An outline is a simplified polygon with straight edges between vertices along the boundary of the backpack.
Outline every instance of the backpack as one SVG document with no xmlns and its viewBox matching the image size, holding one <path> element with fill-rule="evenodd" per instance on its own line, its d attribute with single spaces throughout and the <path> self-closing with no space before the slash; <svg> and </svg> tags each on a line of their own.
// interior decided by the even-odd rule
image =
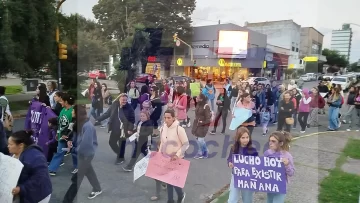
<svg viewBox="0 0 360 203">
<path fill-rule="evenodd" d="M 211 117 L 210 122 L 213 122 L 215 120 L 215 116 L 214 112 L 210 110 L 210 107 L 209 109 L 211 114 Z M 210 105 L 207 104 L 204 105 L 204 110 L 207 108 L 205 107 Z"/>
<path fill-rule="evenodd" d="M 6 111 L 6 110 L 8 107 L 8 101 L 6 97 L 2 96 L 1 98 L 0 96 L 0 109 L 1 113 L 0 113 L 2 116 L 2 120 L 4 128 L 8 131 L 12 131 L 14 121 L 12 115 L 8 114 Z"/>
</svg>

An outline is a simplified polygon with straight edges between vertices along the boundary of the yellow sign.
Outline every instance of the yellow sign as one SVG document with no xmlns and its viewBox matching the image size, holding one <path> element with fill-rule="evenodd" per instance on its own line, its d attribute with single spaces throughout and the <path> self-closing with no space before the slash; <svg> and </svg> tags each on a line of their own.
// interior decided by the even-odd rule
<svg viewBox="0 0 360 203">
<path fill-rule="evenodd" d="M 294 64 L 289 64 L 289 69 L 293 69 L 295 66 Z"/>
<path fill-rule="evenodd" d="M 310 56 L 306 56 L 308 57 L 304 57 L 303 60 L 306 62 L 314 62 L 318 61 L 318 57 Z"/>
<path fill-rule="evenodd" d="M 177 61 L 177 65 L 182 66 L 183 65 L 183 61 L 182 58 L 178 58 Z"/>
<path fill-rule="evenodd" d="M 266 68 L 267 64 L 267 62 L 265 60 L 263 63 L 263 68 Z"/>
<path fill-rule="evenodd" d="M 241 63 L 226 62 L 225 59 L 219 59 L 218 61 L 218 65 L 221 67 L 226 67 L 224 66 L 229 67 L 242 67 Z"/>
</svg>

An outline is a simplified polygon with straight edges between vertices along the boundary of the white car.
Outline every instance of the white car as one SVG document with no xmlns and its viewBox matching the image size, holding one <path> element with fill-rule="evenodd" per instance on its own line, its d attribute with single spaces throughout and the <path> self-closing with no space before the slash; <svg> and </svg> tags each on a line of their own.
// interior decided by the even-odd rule
<svg viewBox="0 0 360 203">
<path fill-rule="evenodd" d="M 301 76 L 300 75 L 300 79 L 304 81 L 311 81 L 312 79 L 310 75 L 306 74 Z"/>
<path fill-rule="evenodd" d="M 350 86 L 352 83 L 352 81 L 350 81 L 350 78 L 345 76 L 336 76 L 332 78 L 331 83 L 333 84 L 337 84 L 341 85 L 342 90 L 347 90 Z"/>
<path fill-rule="evenodd" d="M 258 84 L 262 84 L 266 87 L 267 85 L 271 86 L 271 84 L 269 80 L 267 78 L 263 77 L 249 77 L 247 81 L 250 85 L 256 84 L 254 83 L 257 82 Z"/>
</svg>

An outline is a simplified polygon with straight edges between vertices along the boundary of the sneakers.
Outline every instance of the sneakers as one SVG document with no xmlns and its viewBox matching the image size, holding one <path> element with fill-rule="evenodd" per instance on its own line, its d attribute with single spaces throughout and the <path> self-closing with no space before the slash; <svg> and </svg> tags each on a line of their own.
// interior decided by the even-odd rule
<svg viewBox="0 0 360 203">
<path fill-rule="evenodd" d="M 75 174 L 78 172 L 78 169 L 75 169 L 70 173 Z"/>
<path fill-rule="evenodd" d="M 184 203 L 185 197 L 186 197 L 186 193 L 184 192 L 182 197 L 178 199 L 177 203 Z"/>
<path fill-rule="evenodd" d="M 49 171 L 49 175 L 52 176 L 56 176 L 56 172 L 52 171 Z"/>
<path fill-rule="evenodd" d="M 68 152 L 64 155 L 66 157 L 67 156 L 71 154 L 72 153 Z"/>
<path fill-rule="evenodd" d="M 190 128 L 191 127 L 191 123 L 189 119 L 189 122 L 187 124 L 187 128 Z"/>
<path fill-rule="evenodd" d="M 266 136 L 266 133 L 263 133 L 262 136 Z"/>
<path fill-rule="evenodd" d="M 66 164 L 63 162 L 59 165 L 62 166 Z"/>
<path fill-rule="evenodd" d="M 97 192 L 92 192 L 88 195 L 88 199 L 94 199 L 94 198 L 102 193 L 102 191 L 95 191 Z"/>
<path fill-rule="evenodd" d="M 305 133 L 305 131 L 300 131 L 301 134 Z"/>
<path fill-rule="evenodd" d="M 194 159 L 202 159 L 204 157 L 202 155 L 198 154 L 195 156 L 194 155 Z"/>
<path fill-rule="evenodd" d="M 216 133 L 216 131 L 214 130 L 210 132 L 211 135 L 215 135 Z"/>
<path fill-rule="evenodd" d="M 107 128 L 107 126 L 105 125 L 101 125 L 100 128 L 103 129 Z"/>
<path fill-rule="evenodd" d="M 117 158 L 115 162 L 115 165 L 122 165 L 120 164 L 124 163 L 125 159 L 123 158 Z"/>
<path fill-rule="evenodd" d="M 133 171 L 133 167 L 127 166 L 121 168 L 126 172 L 132 172 Z"/>
</svg>

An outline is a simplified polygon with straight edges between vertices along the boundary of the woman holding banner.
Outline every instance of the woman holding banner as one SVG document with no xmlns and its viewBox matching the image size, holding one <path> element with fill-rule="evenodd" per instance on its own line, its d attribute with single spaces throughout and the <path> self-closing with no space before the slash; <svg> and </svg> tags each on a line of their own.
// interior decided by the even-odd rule
<svg viewBox="0 0 360 203">
<path fill-rule="evenodd" d="M 183 159 L 185 152 L 189 147 L 189 141 L 184 128 L 180 126 L 180 123 L 176 119 L 174 110 L 167 109 L 164 114 L 164 118 L 165 124 L 161 132 L 160 141 L 159 151 L 165 156 L 170 156 L 172 160 Z M 184 193 L 182 188 L 168 184 L 167 183 L 168 199 L 167 203 L 175 203 L 173 195 L 174 188 L 178 197 L 178 203 L 184 203 L 184 201 L 186 194 Z"/>
</svg>

